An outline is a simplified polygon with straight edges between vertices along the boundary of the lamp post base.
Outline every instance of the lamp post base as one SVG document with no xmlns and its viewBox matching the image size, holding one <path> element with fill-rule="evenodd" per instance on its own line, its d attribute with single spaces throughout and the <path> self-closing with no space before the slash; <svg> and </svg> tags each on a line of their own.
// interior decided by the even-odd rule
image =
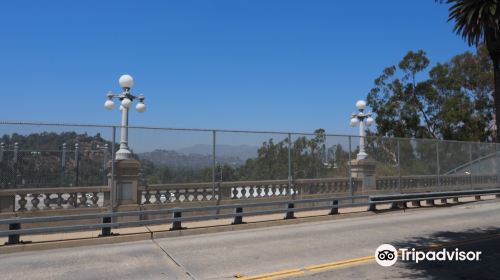
<svg viewBox="0 0 500 280">
<path fill-rule="evenodd" d="M 123 160 L 130 159 L 132 157 L 132 153 L 127 149 L 123 148 L 120 148 L 116 153 L 116 160 Z"/>
<path fill-rule="evenodd" d="M 121 206 L 138 206 L 141 202 L 141 193 L 139 190 L 139 178 L 140 162 L 133 158 L 126 160 L 119 160 L 115 161 L 115 172 L 113 180 L 111 180 L 113 174 L 108 174 L 108 183 L 110 186 L 111 192 L 114 196 L 114 205 L 108 205 L 114 208 Z M 111 161 L 109 165 L 113 164 Z"/>
<path fill-rule="evenodd" d="M 363 160 L 367 159 L 368 155 L 366 152 L 362 151 L 358 153 L 356 159 L 357 160 Z"/>
<path fill-rule="evenodd" d="M 351 177 L 363 180 L 362 181 L 362 194 L 370 194 L 376 192 L 376 181 L 375 174 L 376 162 L 372 160 L 366 159 L 356 160 L 350 160 L 351 168 Z"/>
</svg>

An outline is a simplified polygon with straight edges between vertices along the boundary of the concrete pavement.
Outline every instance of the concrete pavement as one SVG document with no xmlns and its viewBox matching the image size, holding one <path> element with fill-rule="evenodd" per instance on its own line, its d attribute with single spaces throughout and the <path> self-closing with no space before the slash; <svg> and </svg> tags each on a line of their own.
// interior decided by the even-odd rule
<svg viewBox="0 0 500 280">
<path fill-rule="evenodd" d="M 324 264 L 358 259 L 373 255 L 375 249 L 384 242 L 398 246 L 430 246 L 434 244 L 500 234 L 500 201 L 492 200 L 459 205 L 451 207 L 420 208 L 404 211 L 387 212 L 369 216 L 256 229 L 189 236 L 162 238 L 155 240 L 20 253 L 0 255 L 0 272 L 3 279 L 28 279 L 36 275 L 45 279 L 230 279 L 263 275 L 260 279 L 269 279 L 299 277 L 298 279 L 357 279 L 406 278 L 414 274 L 420 279 L 435 279 L 436 271 L 432 264 L 406 266 L 401 263 L 389 268 L 384 268 L 369 260 L 342 266 L 327 268 L 321 271 L 313 271 L 308 268 Z M 498 259 L 494 249 L 499 243 L 499 238 L 463 245 L 484 249 L 482 263 L 462 263 L 458 266 L 468 272 L 479 270 L 484 274 L 473 274 L 488 279 L 489 275 L 498 275 L 500 268 L 494 265 Z M 456 275 L 460 270 L 440 264 L 438 268 L 451 270 L 440 275 Z M 290 270 L 288 274 L 271 274 Z"/>
</svg>

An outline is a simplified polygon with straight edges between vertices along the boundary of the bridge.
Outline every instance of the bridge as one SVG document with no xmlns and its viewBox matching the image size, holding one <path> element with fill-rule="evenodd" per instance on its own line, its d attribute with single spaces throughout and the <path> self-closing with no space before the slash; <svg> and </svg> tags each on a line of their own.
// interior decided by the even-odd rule
<svg viewBox="0 0 500 280">
<path fill-rule="evenodd" d="M 406 247 L 432 248 L 436 246 L 478 246 L 492 257 L 499 231 L 494 226 L 500 217 L 491 214 L 498 210 L 500 193 L 498 145 L 491 143 L 482 143 L 374 137 L 364 137 L 368 159 L 358 159 L 360 137 L 339 135 L 275 132 L 174 129 L 170 128 L 130 127 L 130 147 L 141 147 L 130 161 L 115 161 L 117 126 L 23 123 L 4 123 L 0 127 L 3 136 L 0 148 L 0 244 L 1 270 L 6 279 L 21 279 L 19 274 L 27 269 L 46 278 L 62 279 L 69 274 L 77 278 L 136 279 L 145 275 L 152 279 L 214 279 L 231 278 L 264 279 L 303 277 L 318 279 L 361 277 L 373 272 L 376 265 L 372 254 L 379 244 L 386 243 Z M 398 265 L 394 269 L 376 270 L 380 277 L 404 277 L 425 269 L 433 271 L 432 264 L 425 266 Z M 126 267 L 104 269 L 103 264 L 118 259 L 126 263 Z M 72 263 L 85 259 L 86 274 L 79 274 Z M 457 265 L 456 272 L 470 273 Z"/>
</svg>

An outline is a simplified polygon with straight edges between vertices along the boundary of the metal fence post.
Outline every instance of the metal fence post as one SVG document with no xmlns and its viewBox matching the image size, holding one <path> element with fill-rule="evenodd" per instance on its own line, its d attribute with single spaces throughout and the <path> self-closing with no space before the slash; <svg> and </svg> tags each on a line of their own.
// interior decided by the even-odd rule
<svg viewBox="0 0 500 280">
<path fill-rule="evenodd" d="M 0 145 L 0 162 L 3 162 L 4 152 L 5 147 L 4 142 L 1 142 Z"/>
<path fill-rule="evenodd" d="M 470 184 L 470 188 L 473 189 L 473 183 L 472 166 L 473 166 L 472 163 L 473 158 L 472 151 L 472 143 L 469 143 L 469 176 Z"/>
<path fill-rule="evenodd" d="M 1 142 L 0 145 L 0 163 L 3 162 L 5 147 L 5 146 L 4 142 Z M 7 181 L 4 174 L 0 175 L 0 190 L 4 184 L 8 184 L 8 178 Z"/>
<path fill-rule="evenodd" d="M 13 157 L 13 177 L 14 181 L 12 185 L 17 186 L 18 178 L 20 176 L 17 166 L 18 168 L 18 153 L 19 149 L 18 142 L 15 142 L 14 144 Z"/>
<path fill-rule="evenodd" d="M 65 178 L 66 162 L 67 144 L 65 143 L 62 144 L 61 160 L 61 164 L 60 185 L 63 186 L 64 186 Z"/>
<path fill-rule="evenodd" d="M 439 140 L 436 140 L 436 151 L 437 169 L 437 184 L 438 190 L 442 191 L 441 187 L 440 176 L 440 165 L 439 148 Z"/>
<path fill-rule="evenodd" d="M 292 196 L 292 184 L 293 180 L 292 169 L 291 148 L 292 143 L 291 134 L 292 133 L 288 133 L 288 195 Z M 295 197 L 295 194 L 296 190 L 293 190 L 293 197 Z"/>
<path fill-rule="evenodd" d="M 106 185 L 107 179 L 106 168 L 106 164 L 108 160 L 108 157 L 109 147 L 107 143 L 104 145 L 103 152 L 103 185 Z"/>
<path fill-rule="evenodd" d="M 401 195 L 402 191 L 402 182 L 401 169 L 400 152 L 400 139 L 397 139 L 397 150 L 398 172 L 398 180 L 399 192 Z"/>
<path fill-rule="evenodd" d="M 112 133 L 111 154 L 111 174 L 110 183 L 111 187 L 110 189 L 111 211 L 115 211 L 117 191 L 117 189 L 115 185 L 115 155 L 116 151 L 115 147 L 116 139 L 116 126 L 112 126 Z"/>
<path fill-rule="evenodd" d="M 79 184 L 79 144 L 77 143 L 75 143 L 75 183 L 74 181 L 75 186 L 78 186 Z"/>
<path fill-rule="evenodd" d="M 215 175 L 216 169 L 216 130 L 213 130 L 212 133 L 212 199 L 215 199 L 215 193 L 216 177 L 216 173 Z M 219 189 L 219 197 L 220 199 L 220 193 L 221 193 Z M 218 202 L 220 200 L 218 199 L 217 199 Z"/>
<path fill-rule="evenodd" d="M 15 142 L 14 144 L 13 159 L 13 163 L 17 163 L 18 159 L 18 151 L 19 149 L 18 142 Z"/>
<path fill-rule="evenodd" d="M 500 188 L 500 168 L 499 153 L 499 149 L 498 144 L 495 143 L 496 159 L 496 165 L 497 183 L 497 188 Z M 500 194 L 496 194 L 495 196 L 496 198 L 500 198 Z"/>
<path fill-rule="evenodd" d="M 352 137 L 350 136 L 348 136 L 349 150 L 348 160 L 349 178 L 349 188 L 350 196 L 353 196 L 353 183 L 352 172 L 351 168 L 352 168 L 351 164 L 352 150 Z M 355 200 L 351 200 L 351 203 L 355 202 L 353 201 Z"/>
</svg>

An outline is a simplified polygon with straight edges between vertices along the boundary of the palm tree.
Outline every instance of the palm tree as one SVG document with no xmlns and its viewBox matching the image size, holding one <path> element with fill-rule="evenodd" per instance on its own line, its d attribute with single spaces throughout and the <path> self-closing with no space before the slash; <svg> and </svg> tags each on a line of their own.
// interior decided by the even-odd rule
<svg viewBox="0 0 500 280">
<path fill-rule="evenodd" d="M 469 46 L 473 45 L 477 46 L 484 43 L 486 46 L 493 63 L 494 71 L 494 97 L 496 128 L 497 142 L 500 142 L 500 64 L 500 30 L 499 26 L 500 14 L 500 0 L 447 0 L 446 3 L 451 5 L 449 9 L 449 16 L 448 21 L 455 20 L 454 31 L 468 42 Z"/>
</svg>

